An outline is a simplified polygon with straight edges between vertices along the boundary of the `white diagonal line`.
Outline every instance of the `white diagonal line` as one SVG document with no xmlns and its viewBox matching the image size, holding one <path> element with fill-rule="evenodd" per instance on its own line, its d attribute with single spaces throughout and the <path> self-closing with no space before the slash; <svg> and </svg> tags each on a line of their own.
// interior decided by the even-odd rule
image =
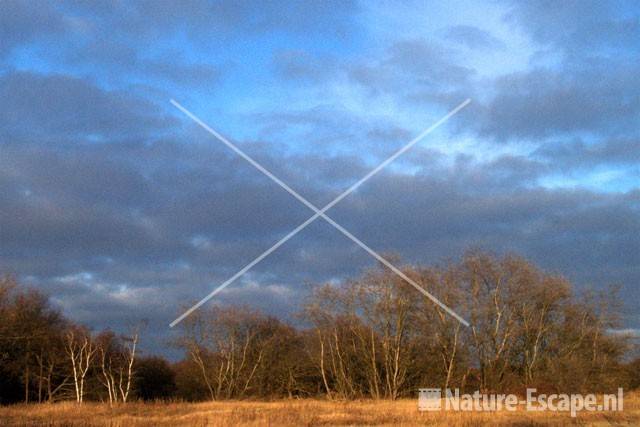
<svg viewBox="0 0 640 427">
<path fill-rule="evenodd" d="M 252 261 L 213 291 L 199 301 L 171 323 L 170 326 L 173 327 L 210 299 L 229 285 L 266 257 L 291 238 L 320 216 L 318 213 L 308 219 L 293 230 L 275 244 Z"/>
<path fill-rule="evenodd" d="M 388 261 L 333 220 L 324 213 L 397 158 L 463 108 L 470 103 L 470 98 L 464 101 L 404 146 L 366 175 L 342 193 L 323 208 L 319 209 L 228 140 L 210 127 L 196 116 L 172 98 L 171 103 L 177 108 L 218 139 L 283 188 L 301 202 L 315 212 L 313 216 L 301 224 L 237 273 L 189 309 L 169 325 L 173 327 L 194 311 L 283 244 L 320 216 L 394 272 L 463 324 L 469 326 L 466 321 L 451 309 L 425 290 Z"/>
<path fill-rule="evenodd" d="M 423 288 L 410 278 L 403 272 L 360 240 L 329 217 L 322 213 L 323 220 L 324 219 L 340 231 L 346 236 L 391 270 L 436 304 L 464 325 L 468 327 L 469 323 L 449 307 L 443 303 L 437 298 Z"/>
</svg>

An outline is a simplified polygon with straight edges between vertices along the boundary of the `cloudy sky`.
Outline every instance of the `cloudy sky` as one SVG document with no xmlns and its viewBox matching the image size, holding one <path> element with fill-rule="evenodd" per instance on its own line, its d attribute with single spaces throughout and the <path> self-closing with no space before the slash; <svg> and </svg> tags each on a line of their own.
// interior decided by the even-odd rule
<svg viewBox="0 0 640 427">
<path fill-rule="evenodd" d="M 327 213 L 378 252 L 398 254 L 404 262 L 432 264 L 458 258 L 468 247 L 522 254 L 550 271 L 562 273 L 583 288 L 619 284 L 626 304 L 622 316 L 627 328 L 640 328 L 640 8 L 635 2 L 568 1 L 484 2 L 216 1 L 58 2 L 1 0 L 0 20 L 0 269 L 49 294 L 69 317 L 99 328 L 123 329 L 126 324 L 147 319 L 146 350 L 160 352 L 170 334 L 168 324 L 187 306 L 204 296 L 306 219 L 313 213 L 178 111 L 169 102 L 173 97 L 315 204 L 321 207 L 467 97 L 473 100 L 468 107 Z M 295 311 L 312 284 L 352 276 L 375 263 L 369 255 L 323 221 L 316 221 L 211 301 L 218 304 L 245 303 L 285 318 Z"/>
</svg>

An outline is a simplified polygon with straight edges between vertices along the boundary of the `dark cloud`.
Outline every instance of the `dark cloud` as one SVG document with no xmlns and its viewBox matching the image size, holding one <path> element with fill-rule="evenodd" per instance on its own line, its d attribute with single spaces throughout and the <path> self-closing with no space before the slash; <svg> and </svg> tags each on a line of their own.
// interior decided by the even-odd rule
<svg viewBox="0 0 640 427">
<path fill-rule="evenodd" d="M 611 165 L 628 166 L 637 165 L 640 161 L 640 138 L 618 138 L 616 139 L 606 139 L 602 142 L 587 143 L 583 140 L 559 141 L 553 141 L 541 145 L 533 154 L 563 168 L 592 168 L 596 166 Z"/>
<path fill-rule="evenodd" d="M 594 0 L 583 1 L 577 0 L 558 2 L 550 2 L 541 0 L 522 2 L 508 2 L 513 4 L 506 18 L 523 27 L 533 36 L 536 41 L 557 47 L 569 56 L 588 56 L 594 53 L 593 49 L 597 49 L 602 53 L 608 53 L 613 55 L 628 54 L 630 50 L 638 53 L 640 46 L 637 35 L 640 30 L 640 12 L 635 1 L 628 0 L 605 2 Z"/>
<path fill-rule="evenodd" d="M 129 139 L 142 137 L 150 133 L 165 130 L 175 122 L 172 118 L 162 115 L 158 107 L 129 93 L 120 91 L 105 91 L 89 81 L 64 75 L 44 75 L 27 72 L 13 72 L 0 76 L 0 97 L 5 101 L 0 108 L 0 120 L 3 124 L 2 133 L 5 141 L 10 138 L 27 138 L 36 137 L 46 140 L 63 137 L 72 138 L 81 136 L 89 140 L 101 141 L 105 138 L 125 138 Z"/>
<path fill-rule="evenodd" d="M 349 75 L 352 81 L 368 89 L 374 94 L 382 93 L 386 95 L 392 94 L 399 98 L 407 100 L 436 101 L 449 100 L 449 95 L 467 86 L 471 78 L 475 74 L 475 70 L 464 65 L 457 59 L 455 53 L 445 46 L 423 40 L 417 39 L 397 42 L 387 48 L 384 55 L 381 59 L 368 63 L 364 63 L 351 66 L 349 70 Z"/>
<path fill-rule="evenodd" d="M 609 61 L 591 63 L 591 67 L 578 69 L 569 68 L 557 70 L 541 69 L 507 75 L 498 79 L 495 84 L 495 95 L 488 104 L 481 107 L 474 118 L 481 124 L 480 133 L 502 140 L 512 138 L 544 138 L 558 133 L 573 135 L 589 134 L 601 136 L 620 135 L 637 129 L 637 119 L 640 114 L 640 91 L 634 83 L 640 69 L 636 63 L 616 63 L 614 67 Z"/>
<path fill-rule="evenodd" d="M 352 111 L 339 103 L 323 103 L 319 102 L 311 108 L 295 109 L 284 105 L 276 110 L 266 113 L 251 114 L 246 120 L 260 126 L 260 138 L 278 143 L 272 145 L 254 144 L 256 150 L 262 149 L 268 151 L 265 161 L 269 161 L 270 157 L 277 158 L 276 150 L 280 150 L 280 155 L 296 156 L 303 151 L 305 157 L 313 159 L 328 167 L 334 175 L 333 183 L 338 186 L 360 169 L 354 168 L 338 168 L 330 165 L 339 165 L 359 157 L 366 163 L 370 164 L 381 161 L 390 155 L 413 137 L 412 133 L 396 124 L 385 114 L 377 114 L 363 115 Z M 280 171 L 280 162 L 276 161 L 268 165 Z M 314 172 L 308 168 L 303 173 L 310 177 L 314 177 Z M 288 174 L 287 168 L 295 168 L 295 165 L 288 165 L 281 173 Z M 307 160 L 301 159 L 302 163 L 308 164 Z"/>
<path fill-rule="evenodd" d="M 63 16 L 55 9 L 51 3 L 41 1 L 34 4 L 18 0 L 4 0 L 1 5 L 2 11 L 0 14 L 0 59 L 11 52 L 15 48 L 37 39 L 43 36 L 47 35 L 51 36 L 63 32 L 66 26 Z"/>
<path fill-rule="evenodd" d="M 445 47 L 441 46 L 421 40 L 410 40 L 408 41 L 398 42 L 389 48 L 389 57 L 384 60 L 383 63 L 404 71 L 426 81 L 442 83 L 455 83 L 464 81 L 470 77 L 475 71 L 459 63 L 453 59 L 454 55 Z"/>
<path fill-rule="evenodd" d="M 391 96 L 405 102 L 409 101 L 413 105 L 420 104 L 424 106 L 447 105 L 464 100 L 472 91 L 469 85 L 476 73 L 474 69 L 464 64 L 455 50 L 446 45 L 423 39 L 411 39 L 398 41 L 386 47 L 379 56 L 346 61 L 332 56 L 297 50 L 278 51 L 274 56 L 273 65 L 277 75 L 284 81 L 300 81 L 309 84 L 323 85 L 329 82 L 349 82 L 364 90 L 373 98 Z"/>
<path fill-rule="evenodd" d="M 77 69 L 87 69 L 99 75 L 106 71 L 113 81 L 113 75 L 120 75 L 126 79 L 155 79 L 161 82 L 167 82 L 186 87 L 199 86 L 210 86 L 219 82 L 222 77 L 224 67 L 218 64 L 190 61 L 177 49 L 151 55 L 146 50 L 134 48 L 130 40 L 120 40 L 109 38 L 99 38 L 68 50 L 64 55 L 64 63 Z"/>
</svg>

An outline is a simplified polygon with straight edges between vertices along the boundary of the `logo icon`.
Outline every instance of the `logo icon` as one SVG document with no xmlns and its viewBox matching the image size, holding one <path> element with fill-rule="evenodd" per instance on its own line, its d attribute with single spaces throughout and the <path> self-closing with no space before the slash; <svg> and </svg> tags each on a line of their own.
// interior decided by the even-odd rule
<svg viewBox="0 0 640 427">
<path fill-rule="evenodd" d="M 441 410 L 441 388 L 423 388 L 419 390 L 419 394 L 418 409 L 421 411 L 436 411 Z"/>
</svg>

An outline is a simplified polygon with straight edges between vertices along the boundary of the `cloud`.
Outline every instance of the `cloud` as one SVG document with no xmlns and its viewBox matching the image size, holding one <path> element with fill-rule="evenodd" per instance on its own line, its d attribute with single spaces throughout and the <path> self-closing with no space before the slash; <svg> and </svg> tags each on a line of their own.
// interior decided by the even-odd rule
<svg viewBox="0 0 640 427">
<path fill-rule="evenodd" d="M 560 141 L 554 141 L 543 144 L 532 154 L 538 157 L 545 159 L 562 168 L 592 168 L 596 166 L 610 165 L 629 166 L 637 165 L 640 161 L 640 138 L 628 138 L 620 137 L 592 143 L 588 143 L 582 140 Z"/>
<path fill-rule="evenodd" d="M 43 37 L 57 35 L 64 31 L 66 25 L 63 17 L 49 2 L 41 2 L 35 7 L 28 3 L 17 0 L 7 0 L 2 2 L 2 14 L 0 14 L 0 59 L 12 52 L 15 48 Z"/>
<path fill-rule="evenodd" d="M 178 49 L 169 49 L 160 53 L 151 54 L 143 49 L 136 49 L 130 40 L 120 40 L 100 37 L 94 40 L 90 39 L 73 49 L 67 50 L 63 55 L 65 65 L 80 69 L 89 68 L 94 73 L 102 74 L 105 70 L 111 75 L 121 75 L 123 79 L 142 79 L 146 80 L 153 79 L 185 87 L 210 86 L 220 82 L 226 68 L 218 64 L 190 60 Z"/>
<path fill-rule="evenodd" d="M 640 91 L 633 82 L 640 69 L 636 64 L 616 63 L 614 68 L 608 61 L 590 63 L 589 68 L 552 70 L 541 68 L 519 73 L 514 73 L 497 79 L 494 86 L 495 95 L 480 111 L 480 134 L 502 140 L 512 138 L 545 138 L 555 134 L 576 135 L 588 134 L 602 136 L 613 135 L 631 131 L 637 128 L 637 118 L 640 114 Z"/>
<path fill-rule="evenodd" d="M 494 36 L 489 32 L 473 26 L 467 25 L 457 25 L 447 28 L 444 32 L 445 38 L 454 42 L 465 46 L 471 49 L 504 49 L 506 46 L 504 42 Z"/>
<path fill-rule="evenodd" d="M 281 78 L 287 80 L 300 80 L 314 82 L 318 82 L 337 77 L 342 66 L 334 58 L 325 56 L 317 56 L 301 50 L 285 50 L 274 53 L 273 61 L 274 69 Z"/>
<path fill-rule="evenodd" d="M 593 49 L 616 55 L 626 54 L 631 50 L 637 53 L 640 46 L 637 42 L 637 34 L 640 29 L 640 17 L 635 1 L 600 2 L 596 0 L 580 1 L 549 2 L 542 0 L 525 2 L 506 2 L 512 4 L 506 18 L 525 28 L 536 41 L 554 46 L 569 56 L 588 56 L 593 54 Z"/>
<path fill-rule="evenodd" d="M 257 3 L 246 0 L 237 1 L 229 0 L 214 1 L 198 0 L 186 0 L 179 3 L 168 0 L 148 0 L 132 3 L 115 3 L 105 4 L 72 0 L 54 4 L 62 13 L 78 22 L 81 35 L 90 40 L 99 40 L 111 32 L 118 34 L 118 39 L 124 39 L 132 43 L 150 42 L 160 39 L 170 39 L 177 35 L 186 35 L 189 42 L 203 47 L 211 43 L 211 38 L 222 37 L 227 40 L 276 33 L 288 33 L 304 36 L 321 34 L 325 37 L 335 37 L 341 39 L 347 37 L 359 8 L 356 1 L 325 1 L 315 0 L 293 4 L 281 0 Z"/>
<path fill-rule="evenodd" d="M 357 64 L 350 68 L 349 75 L 352 80 L 375 93 L 393 94 L 404 99 L 414 99 L 420 94 L 429 93 L 432 101 L 437 99 L 453 90 L 458 90 L 466 85 L 474 74 L 474 70 L 458 62 L 453 52 L 445 46 L 419 39 L 396 42 L 387 48 L 382 58 L 369 63 Z"/>
<path fill-rule="evenodd" d="M 2 131 L 5 142 L 10 138 L 40 138 L 44 140 L 55 138 L 76 138 L 81 136 L 87 140 L 100 140 L 104 138 L 114 138 L 131 139 L 166 129 L 174 122 L 172 118 L 162 115 L 157 107 L 141 98 L 125 92 L 103 90 L 87 80 L 63 75 L 45 75 L 28 72 L 11 72 L 0 76 L 0 97 L 6 101 L 0 108 L 0 120 L 4 124 Z"/>
</svg>

